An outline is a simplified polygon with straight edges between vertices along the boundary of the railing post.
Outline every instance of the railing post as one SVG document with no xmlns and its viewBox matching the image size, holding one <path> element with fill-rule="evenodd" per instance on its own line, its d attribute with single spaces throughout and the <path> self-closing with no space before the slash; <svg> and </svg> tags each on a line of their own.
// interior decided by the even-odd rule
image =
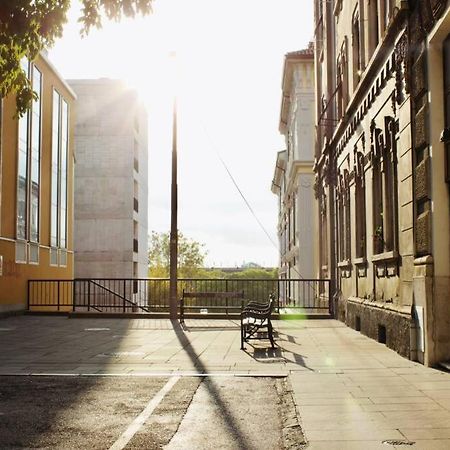
<svg viewBox="0 0 450 450">
<path fill-rule="evenodd" d="M 124 278 L 123 283 L 123 311 L 125 314 L 126 310 L 126 300 L 125 302 L 126 296 L 126 281 Z"/>
<path fill-rule="evenodd" d="M 280 313 L 280 278 L 278 278 L 277 281 L 277 298 L 278 300 L 277 299 L 278 305 L 278 313 Z"/>
<path fill-rule="evenodd" d="M 27 282 L 27 308 L 29 312 L 30 309 L 30 285 L 31 281 L 29 279 Z"/>
<path fill-rule="evenodd" d="M 72 311 L 75 312 L 76 308 L 76 279 L 73 279 L 72 282 Z"/>
<path fill-rule="evenodd" d="M 331 285 L 331 281 L 329 278 L 328 283 L 328 296 L 329 310 L 330 316 L 331 314 L 334 318 L 334 304 L 332 305 L 331 291 L 332 291 Z"/>
<path fill-rule="evenodd" d="M 91 284 L 90 280 L 87 281 L 88 285 L 87 293 L 88 295 L 88 311 L 90 311 L 91 295 L 90 290 Z"/>
<path fill-rule="evenodd" d="M 228 316 L 228 310 L 229 300 L 227 296 L 225 299 L 226 315 L 227 318 Z M 225 280 L 225 292 L 228 292 L 228 280 Z"/>
<path fill-rule="evenodd" d="M 57 280 L 57 310 L 60 311 L 60 280 Z"/>
</svg>

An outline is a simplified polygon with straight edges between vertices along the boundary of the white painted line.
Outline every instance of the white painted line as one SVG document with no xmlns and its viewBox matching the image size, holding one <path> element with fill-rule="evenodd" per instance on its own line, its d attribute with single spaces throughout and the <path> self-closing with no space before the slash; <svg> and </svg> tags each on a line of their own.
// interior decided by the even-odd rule
<svg viewBox="0 0 450 450">
<path fill-rule="evenodd" d="M 171 377 L 168 381 L 163 387 L 150 401 L 145 408 L 141 413 L 130 425 L 127 429 L 119 438 L 110 448 L 109 450 L 122 450 L 139 430 L 144 424 L 159 404 L 160 404 L 164 397 L 172 388 L 181 377 Z"/>
<path fill-rule="evenodd" d="M 151 378 L 166 378 L 175 376 L 179 378 L 192 377 L 207 377 L 211 378 L 216 377 L 236 377 L 259 378 L 284 378 L 288 376 L 288 373 L 250 373 L 222 372 L 201 373 L 185 372 L 112 372 L 108 373 L 88 372 L 68 372 L 64 373 L 58 372 L 25 372 L 1 372 L 0 377 L 9 376 L 22 376 L 45 377 L 51 376 L 54 377 L 119 377 L 140 378 L 144 377 Z"/>
<path fill-rule="evenodd" d="M 84 331 L 110 331 L 110 328 L 85 328 Z"/>
<path fill-rule="evenodd" d="M 129 352 L 125 351 L 123 352 L 118 352 L 102 353 L 95 356 L 98 357 L 114 357 L 119 358 L 117 357 L 136 356 L 141 356 L 145 355 L 145 352 Z"/>
</svg>

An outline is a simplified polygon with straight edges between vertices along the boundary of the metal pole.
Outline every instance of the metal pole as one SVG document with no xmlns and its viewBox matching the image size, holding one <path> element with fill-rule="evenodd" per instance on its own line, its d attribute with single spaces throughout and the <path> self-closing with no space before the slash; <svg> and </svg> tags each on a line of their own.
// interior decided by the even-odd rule
<svg viewBox="0 0 450 450">
<path fill-rule="evenodd" d="M 173 113 L 172 149 L 172 171 L 171 194 L 171 221 L 170 244 L 170 316 L 171 320 L 177 320 L 177 277 L 178 237 L 177 221 L 178 207 L 177 167 L 177 105 L 176 96 L 174 96 Z"/>
</svg>

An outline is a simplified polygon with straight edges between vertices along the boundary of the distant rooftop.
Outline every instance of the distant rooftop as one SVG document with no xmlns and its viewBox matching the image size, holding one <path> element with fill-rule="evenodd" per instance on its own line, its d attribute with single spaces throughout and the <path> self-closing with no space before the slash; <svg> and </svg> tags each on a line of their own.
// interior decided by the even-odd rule
<svg viewBox="0 0 450 450">
<path fill-rule="evenodd" d="M 307 48 L 291 52 L 289 52 L 285 55 L 287 59 L 288 58 L 312 58 L 314 55 L 314 44 L 311 40 Z"/>
</svg>

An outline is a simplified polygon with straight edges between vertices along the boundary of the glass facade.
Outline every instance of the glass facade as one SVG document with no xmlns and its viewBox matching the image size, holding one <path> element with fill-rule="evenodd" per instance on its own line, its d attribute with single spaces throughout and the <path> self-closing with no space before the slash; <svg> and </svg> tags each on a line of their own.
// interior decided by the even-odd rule
<svg viewBox="0 0 450 450">
<path fill-rule="evenodd" d="M 67 248 L 67 178 L 69 125 L 68 127 L 69 115 L 69 108 L 67 103 L 55 89 L 53 95 L 52 137 L 52 169 L 51 192 L 51 247 Z"/>
<path fill-rule="evenodd" d="M 53 97 L 52 122 L 52 142 L 51 177 L 51 213 L 50 236 L 50 244 L 53 248 L 58 246 L 58 197 L 59 175 L 59 153 L 60 131 L 59 125 L 60 111 L 60 96 L 56 90 L 53 90 Z"/>
<path fill-rule="evenodd" d="M 35 242 L 39 242 L 39 222 L 40 200 L 40 170 L 41 148 L 41 101 L 42 91 L 41 87 L 42 76 L 39 70 L 33 66 L 33 90 L 38 94 L 38 98 L 34 100 L 32 108 L 31 131 L 30 187 L 30 241 Z"/>
<path fill-rule="evenodd" d="M 22 60 L 22 68 L 31 79 L 33 88 L 39 97 L 33 101 L 31 110 L 19 119 L 18 128 L 18 162 L 17 185 L 17 209 L 16 238 L 22 240 L 29 240 L 33 242 L 39 242 L 39 222 L 40 200 L 40 170 L 41 148 L 41 116 L 42 74 L 37 68 L 29 64 L 28 60 Z"/>
</svg>

